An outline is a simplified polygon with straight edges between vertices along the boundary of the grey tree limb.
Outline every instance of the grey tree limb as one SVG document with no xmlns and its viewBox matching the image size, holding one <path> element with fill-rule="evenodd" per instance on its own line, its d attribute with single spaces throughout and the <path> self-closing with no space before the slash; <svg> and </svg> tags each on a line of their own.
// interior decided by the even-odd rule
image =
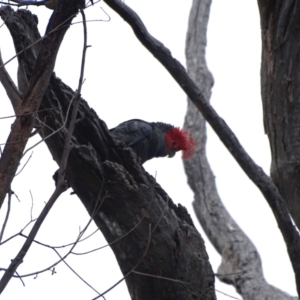
<svg viewBox="0 0 300 300">
<path fill-rule="evenodd" d="M 48 28 L 48 32 L 52 31 L 50 35 L 41 42 L 41 47 L 26 90 L 24 91 L 23 100 L 19 110 L 19 114 L 15 120 L 3 151 L 0 162 L 0 209 L 2 205 L 9 188 L 14 177 L 20 161 L 22 157 L 24 149 L 30 136 L 34 122 L 34 113 L 39 107 L 54 68 L 57 53 L 64 36 L 73 18 L 76 14 L 78 5 L 82 4 L 82 0 L 75 0 L 71 1 L 61 1 L 58 6 L 59 11 L 53 13 Z M 6 23 L 7 21 L 4 17 Z"/>
<path fill-rule="evenodd" d="M 218 276 L 221 281 L 233 285 L 245 300 L 297 299 L 267 283 L 263 274 L 260 256 L 257 250 L 251 241 L 232 218 L 222 203 L 216 187 L 214 174 L 211 169 L 206 156 L 206 129 L 205 120 L 192 102 L 188 99 L 188 108 L 185 120 L 185 126 L 194 136 L 197 142 L 197 151 L 191 159 L 184 161 L 185 170 L 188 177 L 189 184 L 194 192 L 194 200 L 193 205 L 199 221 L 206 234 L 216 249 L 222 257 L 222 262 L 218 270 L 218 274 L 225 274 L 221 276 Z M 207 67 L 205 56 L 206 48 L 206 34 L 211 0 L 194 0 L 191 8 L 186 43 L 186 48 L 187 70 L 189 75 L 201 88 L 206 99 L 210 99 L 213 82 L 212 76 Z"/>
<path fill-rule="evenodd" d="M 244 149 L 233 132 L 226 123 L 217 113 L 205 98 L 197 84 L 189 77 L 184 68 L 177 60 L 173 58 L 169 50 L 160 42 L 150 35 L 142 21 L 139 17 L 133 10 L 120 0 L 104 0 L 107 4 L 119 14 L 132 28 L 139 41 L 158 59 L 188 96 L 202 114 L 240 166 L 247 175 L 259 189 L 267 201 L 274 215 L 282 235 L 285 241 L 295 275 L 298 294 L 300 294 L 300 260 L 299 256 L 300 250 L 300 241 L 299 234 L 292 222 L 288 211 L 286 205 L 277 188 L 271 179 L 253 160 Z"/>
</svg>

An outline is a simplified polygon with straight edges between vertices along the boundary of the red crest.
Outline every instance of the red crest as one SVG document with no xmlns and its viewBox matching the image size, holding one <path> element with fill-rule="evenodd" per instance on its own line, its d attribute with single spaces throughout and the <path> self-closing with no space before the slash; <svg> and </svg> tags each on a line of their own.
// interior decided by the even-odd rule
<svg viewBox="0 0 300 300">
<path fill-rule="evenodd" d="M 182 154 L 183 159 L 187 159 L 187 158 L 191 157 L 195 150 L 195 141 L 193 137 L 189 134 L 187 130 L 182 129 L 175 127 L 165 133 L 165 136 L 167 147 L 176 151 L 182 150 L 183 152 L 183 156 Z"/>
</svg>

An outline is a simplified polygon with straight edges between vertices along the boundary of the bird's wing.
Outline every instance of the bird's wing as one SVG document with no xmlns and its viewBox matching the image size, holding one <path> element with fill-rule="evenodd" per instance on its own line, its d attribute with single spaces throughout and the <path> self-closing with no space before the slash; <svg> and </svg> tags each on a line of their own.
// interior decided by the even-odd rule
<svg viewBox="0 0 300 300">
<path fill-rule="evenodd" d="M 153 131 L 152 126 L 148 123 L 142 120 L 137 119 L 133 119 L 119 124 L 117 127 L 110 129 L 110 131 L 116 139 L 126 144 L 127 146 L 132 147 L 138 143 L 139 143 L 144 140 L 151 135 L 152 131 Z"/>
</svg>

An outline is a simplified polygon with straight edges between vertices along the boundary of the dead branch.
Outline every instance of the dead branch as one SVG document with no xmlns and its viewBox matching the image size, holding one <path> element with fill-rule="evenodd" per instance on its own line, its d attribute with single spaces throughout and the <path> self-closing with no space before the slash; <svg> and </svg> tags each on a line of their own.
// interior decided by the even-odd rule
<svg viewBox="0 0 300 300">
<path fill-rule="evenodd" d="M 8 195 L 7 211 L 6 214 L 1 230 L 0 235 L 0 244 L 1 246 L 1 241 L 2 241 L 5 229 L 9 218 L 11 207 L 11 197 L 12 193 L 10 188 Z"/>
<path fill-rule="evenodd" d="M 82 57 L 82 61 L 80 77 L 77 96 L 75 99 L 70 124 L 67 132 L 65 136 L 64 148 L 58 173 L 58 180 L 56 188 L 34 225 L 26 241 L 15 258 L 12 261 L 6 272 L 4 274 L 0 281 L 0 294 L 1 294 L 17 269 L 22 262 L 34 239 L 40 227 L 57 199 L 67 188 L 64 177 L 65 170 L 67 163 L 69 154 L 72 148 L 71 142 L 71 138 L 75 127 L 80 98 L 79 94 L 81 89 L 83 78 L 85 60 L 86 50 L 86 34 L 87 36 L 85 17 L 83 11 L 81 11 L 83 17 L 84 37 L 84 47 Z M 26 90 L 29 95 L 29 101 L 25 95 L 21 111 L 25 103 L 26 110 L 31 108 L 31 111 L 38 109 L 40 103 L 43 96 L 41 92 L 46 90 L 48 83 L 46 77 L 49 81 L 50 76 L 53 71 L 55 59 L 59 46 L 63 38 L 65 31 L 63 30 L 61 35 L 59 35 L 51 41 L 57 47 L 51 48 L 54 52 L 53 54 L 44 50 L 43 47 L 48 46 L 42 44 L 40 53 L 37 59 L 37 65 L 43 66 L 45 62 L 49 64 L 48 74 L 36 67 L 34 72 L 31 77 L 27 90 Z M 32 130 L 34 118 L 31 118 L 31 122 L 26 126 L 25 130 L 28 134 L 28 129 Z M 61 19 L 53 17 L 50 22 L 56 27 L 56 22 L 61 23 Z M 1 173 L 1 162 L 3 158 L 5 161 L 5 149 L 11 145 L 6 145 L 3 152 L 0 163 L 0 175 Z M 34 85 L 33 89 L 36 88 L 38 97 L 36 95 L 32 96 L 31 91 L 32 84 Z M 41 79 L 36 78 L 36 72 L 41 74 Z M 45 55 L 45 61 L 40 59 L 41 55 Z M 20 125 L 16 124 L 15 127 L 22 126 L 22 121 Z M 32 78 L 38 79 L 37 84 Z M 26 101 L 30 104 L 27 108 Z M 68 16 L 64 14 L 60 18 Z M 21 153 L 19 153 L 19 159 L 21 159 Z M 73 13 L 73 11 L 69 11 L 68 14 Z M 50 36 L 50 41 L 54 36 Z M 0 186 L 0 196 L 1 194 L 1 184 Z M 23 146 L 25 147 L 26 141 Z"/>
<path fill-rule="evenodd" d="M 300 261 L 298 253 L 300 252 L 300 239 L 297 231 L 291 220 L 285 203 L 273 182 L 268 175 L 265 174 L 261 167 L 256 164 L 244 149 L 232 131 L 221 117 L 216 112 L 203 95 L 200 89 L 193 80 L 189 77 L 184 68 L 177 60 L 173 58 L 170 52 L 165 46 L 150 35 L 142 21 L 135 12 L 120 0 L 104 0 L 107 4 L 121 16 L 132 28 L 139 41 L 156 57 L 168 71 L 188 96 L 214 130 L 220 139 L 247 175 L 259 189 L 264 196 L 272 210 L 284 239 L 287 246 L 288 252 L 295 274 L 298 293 L 300 295 Z"/>
<path fill-rule="evenodd" d="M 26 90 L 23 96 L 23 100 L 19 114 L 29 113 L 28 117 L 17 117 L 14 123 L 1 157 L 0 164 L 0 207 L 1 207 L 9 187 L 15 175 L 18 166 L 21 159 L 28 139 L 32 130 L 34 123 L 34 118 L 31 112 L 38 110 L 53 71 L 56 57 L 59 47 L 63 39 L 65 33 L 68 28 L 72 18 L 78 9 L 72 6 L 68 7 L 68 1 L 61 1 L 60 5 L 63 10 L 54 13 L 47 30 L 50 31 L 64 23 L 64 27 L 61 28 L 52 33 L 47 39 L 42 40 L 40 50 L 36 64 Z M 5 7 L 2 11 L 2 18 L 3 16 L 3 12 L 9 13 L 10 7 Z M 73 5 L 79 4 L 74 0 Z M 67 18 L 68 22 L 64 22 Z"/>
<path fill-rule="evenodd" d="M 4 87 L 9 98 L 12 103 L 16 115 L 17 115 L 20 109 L 21 103 L 22 102 L 21 98 L 21 94 L 11 78 L 4 65 L 2 58 L 1 51 L 0 52 L 0 66 L 4 66 L 0 68 L 0 80 L 3 86 Z"/>
</svg>

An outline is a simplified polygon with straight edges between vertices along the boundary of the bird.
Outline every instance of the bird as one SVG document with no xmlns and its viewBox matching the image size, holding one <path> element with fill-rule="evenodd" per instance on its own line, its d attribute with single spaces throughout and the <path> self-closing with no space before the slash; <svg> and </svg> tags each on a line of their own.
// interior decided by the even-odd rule
<svg viewBox="0 0 300 300">
<path fill-rule="evenodd" d="M 176 152 L 182 150 L 183 152 L 182 158 L 185 159 L 191 157 L 195 150 L 195 141 L 188 131 L 172 125 L 161 122 L 148 122 L 138 119 L 133 119 L 121 123 L 117 126 L 111 129 L 110 132 L 114 139 L 123 143 L 128 147 L 132 148 L 139 158 L 142 164 L 155 157 L 164 157 L 168 156 L 170 158 L 175 156 Z"/>
</svg>

